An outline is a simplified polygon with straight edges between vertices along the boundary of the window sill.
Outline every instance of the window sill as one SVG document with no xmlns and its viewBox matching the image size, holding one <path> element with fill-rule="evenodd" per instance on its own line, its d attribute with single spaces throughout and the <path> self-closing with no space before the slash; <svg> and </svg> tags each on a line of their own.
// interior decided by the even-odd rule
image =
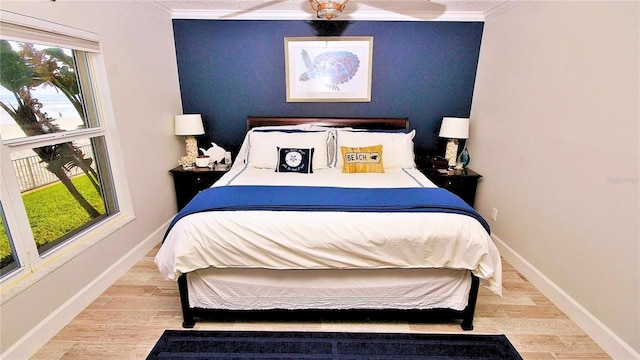
<svg viewBox="0 0 640 360">
<path fill-rule="evenodd" d="M 103 240 L 123 227 L 135 219 L 135 215 L 120 212 L 97 225 L 87 230 L 80 234 L 73 240 L 43 256 L 42 260 L 32 270 L 25 266 L 17 270 L 2 280 L 0 296 L 0 305 L 2 305 L 68 262 L 89 248 Z"/>
</svg>

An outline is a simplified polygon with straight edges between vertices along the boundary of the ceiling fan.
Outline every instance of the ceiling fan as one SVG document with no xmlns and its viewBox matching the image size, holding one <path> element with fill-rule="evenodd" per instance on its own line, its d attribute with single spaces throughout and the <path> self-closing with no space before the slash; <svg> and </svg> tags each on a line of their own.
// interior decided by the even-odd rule
<svg viewBox="0 0 640 360">
<path fill-rule="evenodd" d="M 315 11 L 318 19 L 323 19 L 330 20 L 337 17 L 341 14 L 349 0 L 306 0 L 310 5 L 313 11 Z M 287 0 L 272 0 L 270 1 L 264 1 L 263 3 L 235 12 L 234 13 L 223 17 L 234 17 L 254 12 L 263 9 L 268 8 L 279 3 L 285 2 Z"/>
<path fill-rule="evenodd" d="M 385 1 L 375 0 L 359 0 L 355 1 L 347 0 L 301 0 L 309 3 L 310 9 L 314 12 L 316 17 L 321 20 L 331 20 L 341 16 L 344 10 L 348 8 L 350 15 L 364 6 L 365 11 L 373 8 L 382 10 L 387 12 L 406 15 L 411 17 L 416 11 L 422 13 L 428 13 L 435 17 L 442 14 L 445 10 L 446 6 L 430 0 L 414 0 L 410 1 L 402 0 L 389 0 Z M 234 18 L 254 12 L 272 7 L 289 0 L 271 0 L 269 1 L 264 1 L 259 4 L 222 16 L 224 18 Z"/>
<path fill-rule="evenodd" d="M 349 0 L 308 0 L 313 10 L 315 11 L 318 18 L 324 18 L 330 20 L 340 15 L 344 9 Z"/>
</svg>

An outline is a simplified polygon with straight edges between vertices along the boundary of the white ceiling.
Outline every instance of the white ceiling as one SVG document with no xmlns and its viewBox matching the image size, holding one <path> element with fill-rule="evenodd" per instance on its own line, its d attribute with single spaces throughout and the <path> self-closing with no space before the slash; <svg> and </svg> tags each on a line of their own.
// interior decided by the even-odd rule
<svg viewBox="0 0 640 360">
<path fill-rule="evenodd" d="M 444 21 L 483 21 L 488 17 L 504 10 L 516 4 L 522 0 L 466 0 L 462 1 L 454 0 L 350 0 L 346 6 L 345 10 L 338 20 L 396 20 L 419 21 L 429 20 Z M 174 19 L 231 19 L 292 20 L 315 20 L 315 15 L 307 0 L 141 0 L 144 2 L 171 14 Z"/>
</svg>

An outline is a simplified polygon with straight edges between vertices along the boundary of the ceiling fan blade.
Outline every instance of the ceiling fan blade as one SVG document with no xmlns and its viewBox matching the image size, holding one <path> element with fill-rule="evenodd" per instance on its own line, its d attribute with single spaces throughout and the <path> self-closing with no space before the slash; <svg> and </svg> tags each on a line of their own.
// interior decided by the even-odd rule
<svg viewBox="0 0 640 360">
<path fill-rule="evenodd" d="M 351 15 L 358 12 L 363 13 L 368 10 L 373 12 L 379 10 L 412 18 L 419 18 L 424 19 L 425 17 L 434 18 L 444 14 L 447 5 L 433 1 L 427 0 L 421 2 L 397 0 L 391 1 L 369 0 L 352 0 L 348 2 L 344 12 L 339 19 L 346 20 L 352 19 L 356 16 Z"/>
<path fill-rule="evenodd" d="M 277 4 L 287 1 L 288 0 L 272 0 L 270 1 L 266 1 L 260 4 L 244 9 L 233 12 L 232 13 L 221 16 L 221 18 L 232 18 L 241 16 L 247 14 L 270 7 Z"/>
<path fill-rule="evenodd" d="M 346 3 L 344 12 L 334 20 L 342 20 L 347 21 L 370 16 L 384 20 L 389 17 L 384 12 L 401 15 L 411 18 L 417 18 L 421 19 L 430 18 L 435 18 L 443 14 L 446 10 L 446 6 L 438 2 L 429 0 L 420 1 L 412 0 L 351 0 Z M 288 0 L 264 0 L 260 1 L 237 1 L 236 4 L 245 3 L 252 3 L 252 6 L 244 8 L 240 5 L 236 11 L 232 10 L 225 14 L 220 16 L 221 19 L 227 19 L 242 18 L 246 15 L 273 7 L 276 12 L 279 5 L 286 2 L 293 3 L 300 3 L 299 9 L 316 18 L 316 13 L 308 3 L 308 0 L 300 0 L 296 1 Z"/>
</svg>

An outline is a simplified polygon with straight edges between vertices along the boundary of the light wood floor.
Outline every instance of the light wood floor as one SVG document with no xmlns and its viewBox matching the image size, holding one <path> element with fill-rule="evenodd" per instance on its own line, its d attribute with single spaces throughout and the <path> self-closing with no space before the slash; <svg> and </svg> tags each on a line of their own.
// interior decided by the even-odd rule
<svg viewBox="0 0 640 360">
<path fill-rule="evenodd" d="M 34 355 L 31 359 L 102 359 L 144 359 L 165 329 L 181 329 L 182 322 L 177 284 L 162 279 L 153 261 L 157 247 L 141 260 Z M 532 359 L 611 359 L 607 354 L 509 264 L 503 261 L 504 293 L 502 299 L 481 287 L 474 322 L 475 329 L 467 334 L 505 334 L 525 360 Z M 458 324 L 369 323 L 340 322 L 294 323 L 227 322 L 223 323 L 209 322 L 197 323 L 196 329 L 217 330 L 282 330 L 444 333 L 463 333 Z"/>
</svg>

